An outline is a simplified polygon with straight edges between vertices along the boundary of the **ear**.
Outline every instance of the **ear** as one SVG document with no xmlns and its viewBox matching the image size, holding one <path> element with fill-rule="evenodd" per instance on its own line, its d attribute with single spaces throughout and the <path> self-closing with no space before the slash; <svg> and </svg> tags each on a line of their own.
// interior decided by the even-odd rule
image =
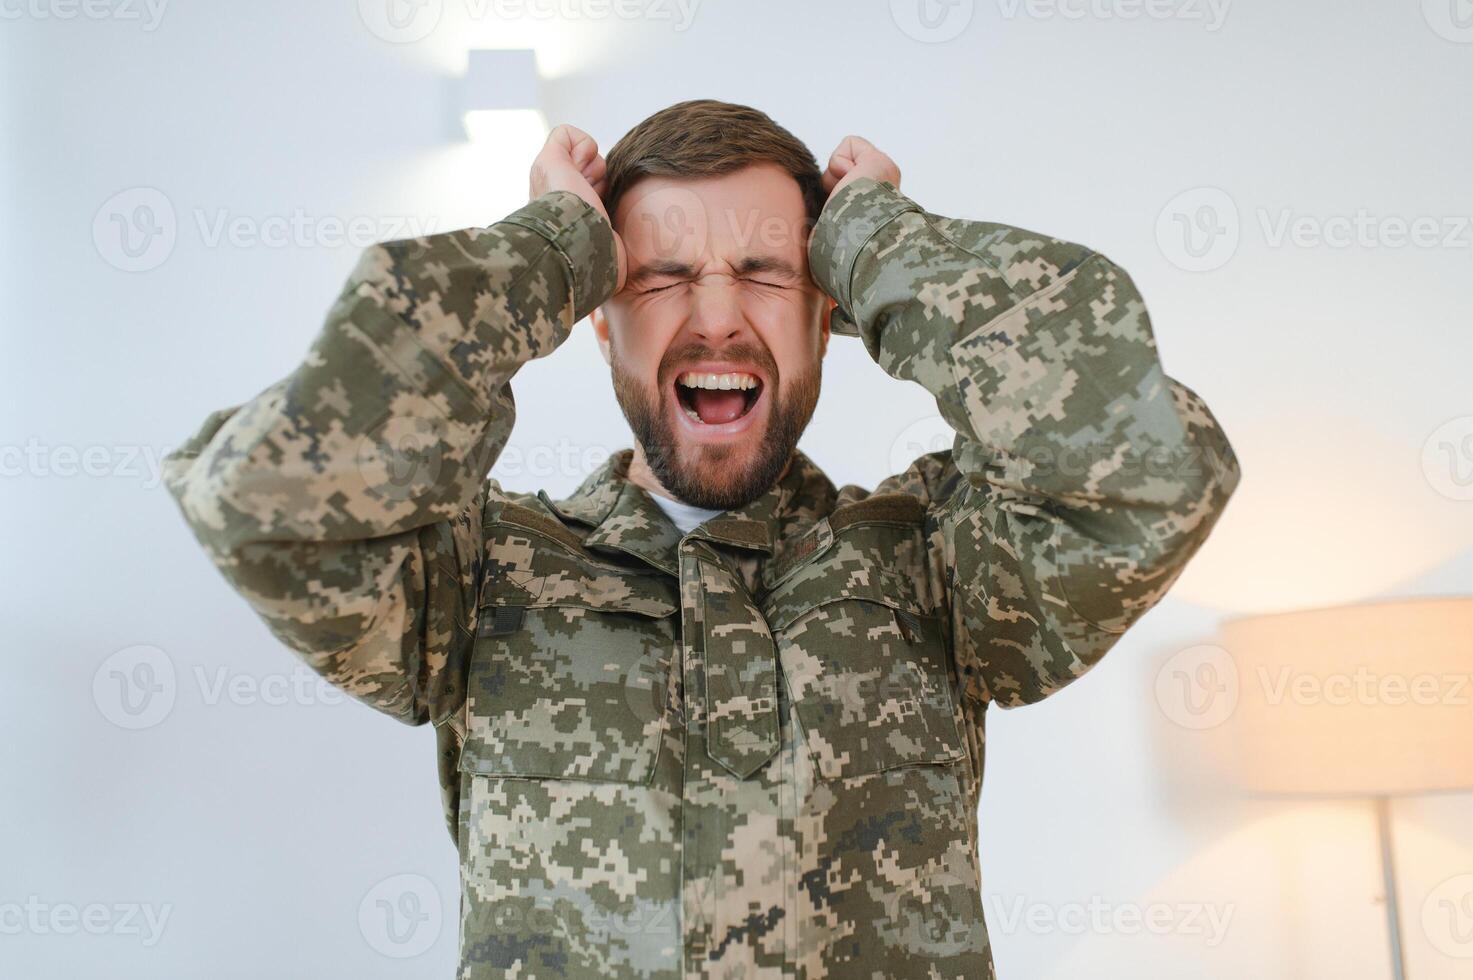
<svg viewBox="0 0 1473 980">
<path fill-rule="evenodd" d="M 604 308 L 600 306 L 591 313 L 591 321 L 601 354 L 606 363 L 611 363 L 610 357 L 609 324 Z"/>
<path fill-rule="evenodd" d="M 833 312 L 837 307 L 837 302 L 825 294 L 823 298 L 823 306 L 820 318 L 820 358 L 826 355 L 828 343 L 831 333 L 831 320 Z"/>
</svg>

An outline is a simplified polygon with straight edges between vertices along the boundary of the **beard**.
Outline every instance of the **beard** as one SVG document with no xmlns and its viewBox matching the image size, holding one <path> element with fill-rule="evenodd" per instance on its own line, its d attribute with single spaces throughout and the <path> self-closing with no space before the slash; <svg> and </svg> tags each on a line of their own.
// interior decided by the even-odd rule
<svg viewBox="0 0 1473 980">
<path fill-rule="evenodd" d="M 667 491 L 680 500 L 695 507 L 721 511 L 738 509 L 762 495 L 780 479 L 815 409 L 821 385 L 821 361 L 784 385 L 769 351 L 752 345 L 735 345 L 716 350 L 698 345 L 667 353 L 658 368 L 655 391 L 625 370 L 615 350 L 610 351 L 615 395 L 652 472 Z M 769 381 L 760 394 L 770 401 L 765 429 L 748 433 L 740 445 L 697 445 L 682 454 L 672 418 L 680 406 L 667 404 L 675 399 L 673 381 L 682 365 L 719 356 L 760 365 Z"/>
</svg>

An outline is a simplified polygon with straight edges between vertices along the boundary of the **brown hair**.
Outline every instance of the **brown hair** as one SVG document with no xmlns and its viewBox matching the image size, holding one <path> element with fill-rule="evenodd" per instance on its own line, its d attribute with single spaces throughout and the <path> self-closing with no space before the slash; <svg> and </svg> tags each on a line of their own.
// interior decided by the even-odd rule
<svg viewBox="0 0 1473 980">
<path fill-rule="evenodd" d="M 608 151 L 605 204 L 610 215 L 614 215 L 620 199 L 641 177 L 700 177 L 725 175 L 756 163 L 774 163 L 789 173 L 799 184 L 810 224 L 816 223 L 825 200 L 819 165 L 809 148 L 764 113 L 750 107 L 708 99 L 682 102 L 658 111 L 633 127 Z"/>
</svg>

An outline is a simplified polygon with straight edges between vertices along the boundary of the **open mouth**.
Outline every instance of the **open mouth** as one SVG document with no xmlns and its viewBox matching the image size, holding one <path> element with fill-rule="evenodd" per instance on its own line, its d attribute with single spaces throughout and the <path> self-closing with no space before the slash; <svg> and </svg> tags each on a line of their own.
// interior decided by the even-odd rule
<svg viewBox="0 0 1473 980">
<path fill-rule="evenodd" d="M 734 422 L 746 416 L 759 400 L 763 386 L 762 381 L 754 375 L 742 372 L 720 373 L 684 372 L 675 379 L 676 395 L 682 409 L 691 420 L 701 425 L 719 425 Z"/>
</svg>

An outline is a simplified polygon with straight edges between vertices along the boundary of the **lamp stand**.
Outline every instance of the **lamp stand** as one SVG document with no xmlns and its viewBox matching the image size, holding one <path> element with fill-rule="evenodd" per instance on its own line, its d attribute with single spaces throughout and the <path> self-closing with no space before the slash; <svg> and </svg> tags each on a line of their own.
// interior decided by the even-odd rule
<svg viewBox="0 0 1473 980">
<path fill-rule="evenodd" d="M 1405 980 L 1405 967 L 1399 911 L 1399 906 L 1391 828 L 1391 802 L 1389 797 L 1382 795 L 1374 798 L 1381 862 L 1391 960 L 1394 980 Z"/>
</svg>

